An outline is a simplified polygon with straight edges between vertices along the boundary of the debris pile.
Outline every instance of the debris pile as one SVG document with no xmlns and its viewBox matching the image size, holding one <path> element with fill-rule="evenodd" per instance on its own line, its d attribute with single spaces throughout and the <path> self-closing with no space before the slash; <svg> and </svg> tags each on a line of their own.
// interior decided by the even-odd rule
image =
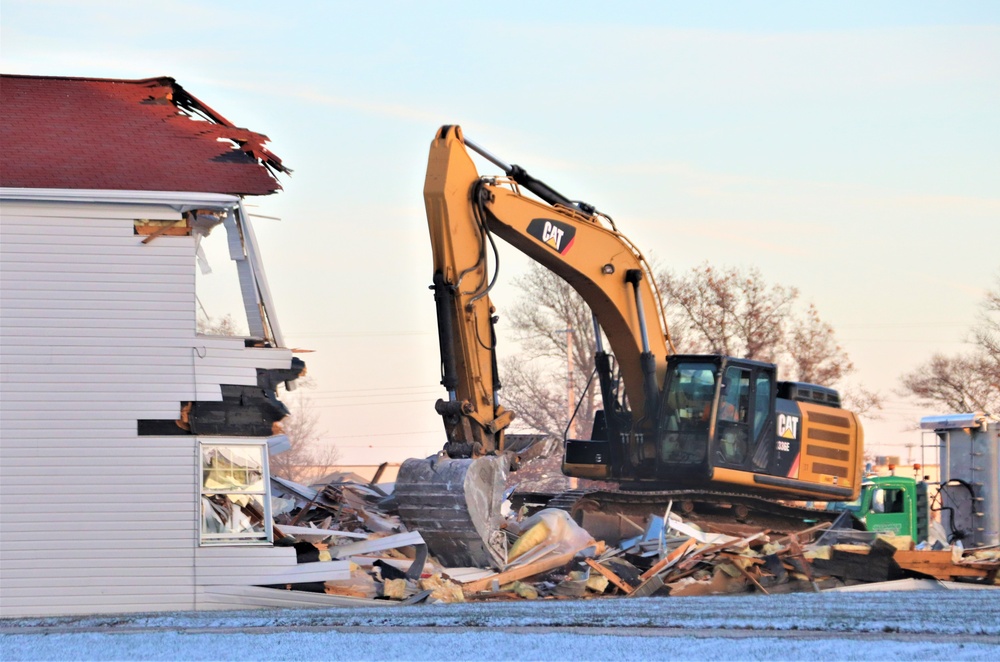
<svg viewBox="0 0 1000 662">
<path fill-rule="evenodd" d="M 419 531 L 408 531 L 396 513 L 391 493 L 374 483 L 334 482 L 315 489 L 272 476 L 276 544 L 295 546 L 299 563 L 349 561 L 349 577 L 305 584 L 290 584 L 282 588 L 325 592 L 332 595 L 409 604 L 420 602 L 710 595 L 760 592 L 766 594 L 822 590 L 915 577 L 999 585 L 1000 548 L 963 549 L 958 545 L 940 549 L 915 549 L 909 538 L 901 539 L 824 523 L 787 535 L 764 530 L 743 537 L 703 529 L 668 510 L 663 517 L 649 517 L 641 534 L 610 546 L 585 530 L 564 510 L 547 507 L 528 516 L 523 511 L 506 514 L 507 562 L 501 570 L 447 567 L 438 562 Z"/>
</svg>

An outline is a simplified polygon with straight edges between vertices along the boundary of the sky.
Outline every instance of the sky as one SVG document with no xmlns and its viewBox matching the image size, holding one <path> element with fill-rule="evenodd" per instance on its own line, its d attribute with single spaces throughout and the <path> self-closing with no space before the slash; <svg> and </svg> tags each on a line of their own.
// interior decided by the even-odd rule
<svg viewBox="0 0 1000 662">
<path fill-rule="evenodd" d="M 547 2 L 490 4 L 465 2 L 243 2 L 1 0 L 0 5 L 0 69 L 3 73 L 136 79 L 166 75 L 234 123 L 270 136 L 269 146 L 293 171 L 277 195 L 248 200 L 280 323 L 288 345 L 302 349 L 314 387 L 303 391 L 320 415 L 319 427 L 345 464 L 374 464 L 433 454 L 443 445 L 442 423 L 432 409 L 440 388 L 429 243 L 421 193 L 429 143 L 442 124 L 461 124 L 467 136 L 509 163 L 517 163 L 567 196 L 591 203 L 614 218 L 620 230 L 657 264 L 681 272 L 702 264 L 759 269 L 769 283 L 794 286 L 832 327 L 857 368 L 849 383 L 880 391 L 887 401 L 881 420 L 865 419 L 866 443 L 878 453 L 919 461 L 919 417 L 950 412 L 923 409 L 897 393 L 900 378 L 936 353 L 961 353 L 983 295 L 1000 270 L 1000 4 L 993 2 Z M 500 313 L 519 296 L 510 283 L 528 264 L 507 246 L 494 298 Z"/>
<path fill-rule="evenodd" d="M 666 598 L 517 601 L 314 609 L 117 615 L 9 620 L 0 624 L 0 644 L 5 660 L 293 660 L 555 660 L 872 660 L 901 660 L 995 660 L 999 647 L 996 599 L 989 589 L 958 590 L 807 593 Z"/>
</svg>

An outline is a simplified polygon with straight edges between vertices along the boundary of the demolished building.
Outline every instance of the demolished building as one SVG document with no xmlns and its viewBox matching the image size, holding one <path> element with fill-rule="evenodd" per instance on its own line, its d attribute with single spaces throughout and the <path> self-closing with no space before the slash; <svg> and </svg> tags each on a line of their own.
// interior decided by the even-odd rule
<svg viewBox="0 0 1000 662">
<path fill-rule="evenodd" d="M 3 106 L 0 247 L 2 251 L 2 379 L 0 385 L 0 609 L 3 617 L 246 606 L 243 594 L 254 586 L 290 581 L 298 569 L 294 549 L 273 546 L 267 447 L 284 443 L 277 423 L 288 412 L 275 395 L 279 383 L 292 383 L 305 367 L 283 341 L 243 198 L 278 192 L 277 174 L 289 171 L 267 147 L 264 135 L 234 125 L 168 77 L 132 80 L 2 75 Z M 196 272 L 200 242 L 212 230 L 225 236 L 239 282 L 247 331 L 240 337 L 197 332 Z M 337 577 L 344 563 L 311 568 L 320 581 Z"/>
</svg>

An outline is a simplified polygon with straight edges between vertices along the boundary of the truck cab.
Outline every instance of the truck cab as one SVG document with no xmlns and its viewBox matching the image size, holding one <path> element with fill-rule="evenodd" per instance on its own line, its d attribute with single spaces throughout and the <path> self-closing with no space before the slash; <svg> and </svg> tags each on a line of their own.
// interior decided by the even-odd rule
<svg viewBox="0 0 1000 662">
<path fill-rule="evenodd" d="M 867 476 L 863 482 L 859 498 L 849 502 L 830 502 L 826 509 L 836 511 L 850 511 L 860 520 L 865 523 L 867 530 L 896 536 L 910 536 L 916 544 L 928 538 L 928 507 L 927 484 L 904 476 L 889 475 L 887 476 Z"/>
</svg>

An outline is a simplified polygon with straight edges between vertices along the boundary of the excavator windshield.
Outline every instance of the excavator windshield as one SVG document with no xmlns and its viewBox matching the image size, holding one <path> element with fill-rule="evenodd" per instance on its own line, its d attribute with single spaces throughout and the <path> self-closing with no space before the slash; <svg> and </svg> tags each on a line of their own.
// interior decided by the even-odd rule
<svg viewBox="0 0 1000 662">
<path fill-rule="evenodd" d="M 661 426 L 659 432 L 659 454 L 661 462 L 673 464 L 700 464 L 705 461 L 708 445 L 710 423 L 715 399 L 718 365 L 715 361 L 685 361 L 674 362 L 668 369 L 661 411 Z"/>
</svg>

